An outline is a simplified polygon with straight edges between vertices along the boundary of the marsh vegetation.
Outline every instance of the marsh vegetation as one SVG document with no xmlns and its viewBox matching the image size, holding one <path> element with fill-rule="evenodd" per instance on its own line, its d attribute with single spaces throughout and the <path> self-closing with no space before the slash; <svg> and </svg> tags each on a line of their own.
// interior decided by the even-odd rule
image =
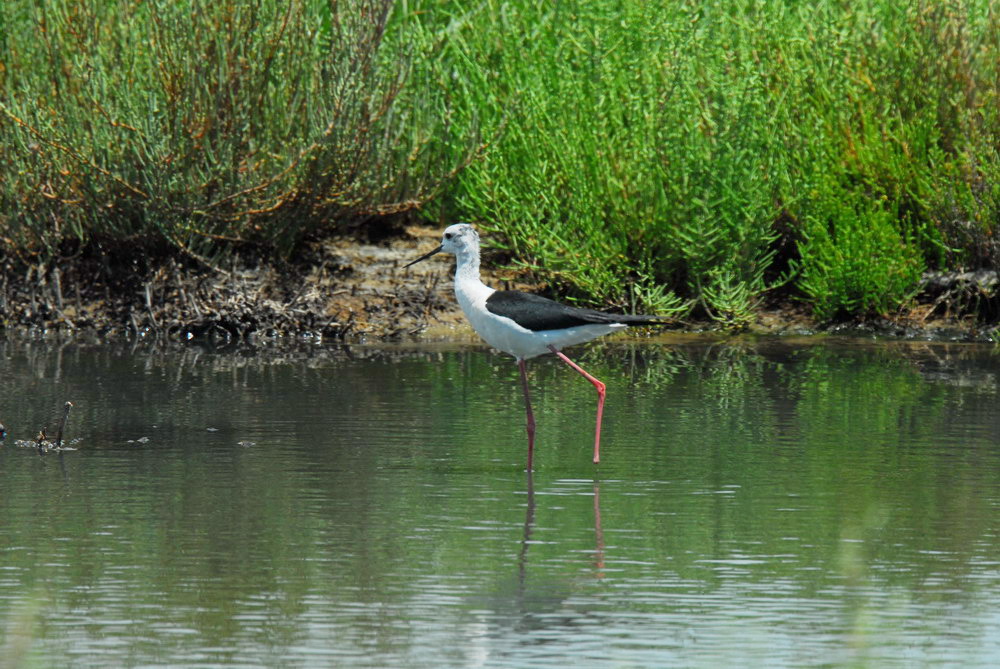
<svg viewBox="0 0 1000 669">
<path fill-rule="evenodd" d="M 38 3 L 12 0 L 0 6 L 0 242 L 8 269 L 34 267 L 47 278 L 74 257 L 96 258 L 103 272 L 153 273 L 157 257 L 175 254 L 206 267 L 248 249 L 261 258 L 293 259 L 310 239 L 406 222 L 473 221 L 487 230 L 501 260 L 571 300 L 705 318 L 736 328 L 753 320 L 761 305 L 778 300 L 801 301 L 817 319 L 914 314 L 952 306 L 914 303 L 926 272 L 996 271 L 1000 256 L 1000 16 L 988 0 L 901 3 L 683 2 L 442 2 L 371 0 L 293 3 L 99 0 Z M 995 320 L 995 289 L 961 292 L 964 307 Z"/>
</svg>

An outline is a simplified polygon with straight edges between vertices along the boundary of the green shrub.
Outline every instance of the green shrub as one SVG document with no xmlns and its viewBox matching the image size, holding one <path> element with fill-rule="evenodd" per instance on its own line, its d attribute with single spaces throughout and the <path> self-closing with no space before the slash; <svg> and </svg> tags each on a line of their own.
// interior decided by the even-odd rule
<svg viewBox="0 0 1000 669">
<path fill-rule="evenodd" d="M 9 0 L 0 6 L 0 233 L 7 248 L 50 255 L 63 240 L 157 238 L 199 254 L 213 254 L 234 240 L 257 242 L 286 253 L 311 232 L 404 212 L 441 223 L 467 219 L 480 225 L 515 264 L 573 300 L 668 313 L 695 311 L 737 328 L 752 320 L 756 306 L 777 285 L 799 292 L 822 317 L 890 312 L 907 300 L 921 269 L 996 268 L 1000 261 L 1000 16 L 989 0 L 918 2 L 691 2 L 487 0 L 375 0 L 275 2 Z"/>
<path fill-rule="evenodd" d="M 686 305 L 737 327 L 749 321 L 763 294 L 776 285 L 788 285 L 816 303 L 818 315 L 884 312 L 910 294 L 919 268 L 986 258 L 999 223 L 989 180 L 1000 161 L 984 147 L 996 146 L 1000 19 L 984 0 L 947 4 L 868 2 L 845 9 L 840 3 L 583 3 L 481 3 L 469 12 L 462 3 L 438 3 L 418 20 L 430 31 L 440 21 L 453 45 L 460 42 L 462 58 L 447 61 L 458 80 L 470 82 L 468 103 L 482 115 L 503 121 L 506 131 L 484 156 L 463 172 L 440 206 L 445 215 L 478 221 L 499 234 L 516 263 L 581 299 L 624 304 L 660 285 L 671 309 Z M 847 267 L 869 262 L 869 242 L 890 262 L 883 277 L 848 280 Z M 843 182 L 831 196 L 824 174 Z M 822 240 L 818 219 L 836 231 Z M 854 230 L 863 237 L 857 244 L 843 238 Z M 848 209 L 866 226 L 849 225 Z M 830 203 L 844 195 L 847 211 Z"/>
<path fill-rule="evenodd" d="M 831 178 L 811 194 L 808 212 L 803 220 L 801 249 L 802 267 L 799 285 L 808 297 L 818 317 L 827 318 L 849 314 L 887 314 L 913 296 L 924 267 L 918 247 L 898 227 L 898 214 L 886 200 L 879 201 L 859 189 L 841 185 Z"/>
<path fill-rule="evenodd" d="M 444 160 L 442 96 L 432 91 L 408 96 L 406 105 L 397 104 L 412 65 L 410 48 L 385 39 L 392 0 L 358 0 L 340 3 L 186 0 L 55 2 L 40 3 L 12 0 L 0 6 L 1 24 L 10 27 L 2 44 L 3 77 L 0 81 L 0 228 L 13 245 L 45 254 L 64 239 L 158 237 L 196 253 L 210 253 L 229 241 L 259 241 L 287 251 L 306 234 L 320 227 L 419 208 L 456 166 Z"/>
</svg>

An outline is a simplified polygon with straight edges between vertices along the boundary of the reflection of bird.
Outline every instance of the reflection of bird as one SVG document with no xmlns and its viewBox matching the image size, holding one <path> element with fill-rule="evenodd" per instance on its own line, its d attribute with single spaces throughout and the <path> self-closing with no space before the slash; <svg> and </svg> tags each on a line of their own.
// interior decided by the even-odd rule
<svg viewBox="0 0 1000 669">
<path fill-rule="evenodd" d="M 552 352 L 593 384 L 598 394 L 593 462 L 599 462 L 600 435 L 606 386 L 560 352 L 563 347 L 585 342 L 633 325 L 663 323 L 655 316 L 613 314 L 563 305 L 543 297 L 518 291 L 496 290 L 484 285 L 480 278 L 480 246 L 478 233 L 470 224 L 455 224 L 444 230 L 442 245 L 406 265 L 410 266 L 443 251 L 456 255 L 455 290 L 456 298 L 473 328 L 490 345 L 515 357 L 519 366 L 526 407 L 528 440 L 528 471 L 532 469 L 535 423 L 530 401 L 525 360 Z"/>
<path fill-rule="evenodd" d="M 7 431 L 5 426 L 1 421 L 0 424 L 0 440 L 4 440 L 7 435 Z"/>
</svg>

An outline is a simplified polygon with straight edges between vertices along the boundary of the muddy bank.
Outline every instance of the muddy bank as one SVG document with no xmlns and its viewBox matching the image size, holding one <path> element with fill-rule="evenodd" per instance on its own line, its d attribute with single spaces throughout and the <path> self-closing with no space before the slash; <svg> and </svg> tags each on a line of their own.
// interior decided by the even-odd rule
<svg viewBox="0 0 1000 669">
<path fill-rule="evenodd" d="M 290 261 L 276 261 L 264 253 L 246 249 L 216 264 L 166 251 L 137 253 L 124 249 L 78 252 L 46 267 L 4 258 L 0 300 L 1 325 L 6 334 L 37 336 L 95 335 L 110 339 L 159 339 L 216 343 L 310 338 L 348 340 L 459 336 L 470 332 L 451 294 L 450 263 L 437 260 L 402 269 L 405 263 L 438 244 L 440 229 L 410 225 L 377 240 L 341 237 L 312 241 Z M 921 297 L 908 312 L 862 322 L 816 323 L 803 304 L 790 298 L 765 306 L 749 330 L 761 334 L 855 333 L 865 335 L 959 341 L 989 341 L 996 336 L 1000 308 L 996 273 L 928 274 Z M 497 286 L 536 290 L 510 271 L 490 270 L 488 256 L 484 261 L 484 280 Z M 696 332 L 718 329 L 712 322 L 676 321 L 669 329 Z"/>
<path fill-rule="evenodd" d="M 351 337 L 395 337 L 422 332 L 434 315 L 452 311 L 447 292 L 441 289 L 444 275 L 437 266 L 401 271 L 402 262 L 437 237 L 438 231 L 410 227 L 402 233 L 382 242 L 335 238 L 310 242 L 293 258 L 281 262 L 255 249 L 243 249 L 216 264 L 166 250 L 146 252 L 131 258 L 128 249 L 90 249 L 44 267 L 5 260 L 0 303 L 5 331 L 56 334 L 94 332 L 107 337 L 230 340 L 308 336 L 339 339 Z"/>
</svg>

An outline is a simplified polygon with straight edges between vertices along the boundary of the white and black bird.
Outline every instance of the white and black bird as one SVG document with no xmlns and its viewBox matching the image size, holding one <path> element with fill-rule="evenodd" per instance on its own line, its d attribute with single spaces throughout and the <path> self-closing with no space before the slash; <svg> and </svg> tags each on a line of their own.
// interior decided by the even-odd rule
<svg viewBox="0 0 1000 669">
<path fill-rule="evenodd" d="M 593 384 L 598 394 L 593 463 L 599 462 L 601 428 L 606 389 L 603 383 L 588 373 L 561 352 L 561 348 L 586 342 L 632 325 L 663 324 L 663 319 L 654 316 L 613 314 L 565 305 L 534 294 L 510 290 L 496 290 L 484 284 L 480 277 L 480 237 L 472 225 L 461 223 L 450 226 L 444 231 L 441 245 L 404 266 L 408 267 L 443 251 L 456 255 L 455 295 L 470 324 L 483 339 L 492 346 L 515 357 L 519 366 L 526 407 L 528 442 L 527 470 L 532 471 L 535 430 L 535 422 L 531 406 L 525 360 L 552 352 Z"/>
</svg>

